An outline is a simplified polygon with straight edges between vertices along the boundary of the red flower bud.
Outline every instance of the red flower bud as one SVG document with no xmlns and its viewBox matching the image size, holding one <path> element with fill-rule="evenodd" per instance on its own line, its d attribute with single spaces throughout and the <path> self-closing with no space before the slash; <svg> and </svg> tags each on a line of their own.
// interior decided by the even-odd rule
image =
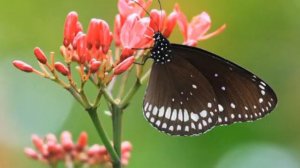
<svg viewBox="0 0 300 168">
<path fill-rule="evenodd" d="M 83 29 L 82 24 L 78 21 L 77 20 L 76 27 L 76 34 L 83 31 Z"/>
<path fill-rule="evenodd" d="M 73 40 L 77 32 L 79 27 L 78 26 L 77 24 L 78 20 L 78 14 L 75 12 L 70 12 L 67 16 L 65 21 L 64 32 L 64 41 L 63 43 L 66 48 Z"/>
<path fill-rule="evenodd" d="M 107 154 L 107 151 L 105 147 L 103 146 L 101 146 L 97 144 L 96 144 L 92 146 L 88 149 L 87 154 L 90 156 L 100 155 L 102 157 Z"/>
<path fill-rule="evenodd" d="M 110 45 L 112 41 L 112 33 L 110 31 L 109 24 L 102 20 L 101 19 L 99 24 L 100 26 L 100 42 L 102 49 L 103 53 L 107 54 L 106 53 L 108 52 Z"/>
<path fill-rule="evenodd" d="M 55 135 L 51 133 L 50 133 L 46 135 L 46 141 L 49 142 L 57 143 L 57 140 Z"/>
<path fill-rule="evenodd" d="M 37 152 L 30 148 L 25 148 L 24 151 L 25 154 L 29 157 L 36 160 L 37 158 L 38 160 L 38 156 Z"/>
<path fill-rule="evenodd" d="M 96 73 L 98 70 L 101 64 L 101 62 L 94 59 L 92 59 L 90 63 L 90 72 L 92 73 Z"/>
<path fill-rule="evenodd" d="M 134 63 L 135 59 L 135 58 L 136 57 L 132 56 L 127 58 L 119 64 L 114 68 L 114 74 L 117 75 L 121 74 L 122 73 L 129 69 L 130 66 Z"/>
<path fill-rule="evenodd" d="M 77 146 L 81 149 L 82 149 L 87 146 L 88 140 L 88 136 L 86 132 L 82 132 L 79 137 L 77 142 Z"/>
<path fill-rule="evenodd" d="M 86 56 L 87 50 L 86 45 L 87 47 L 86 36 L 87 35 L 83 34 L 82 35 L 78 37 L 76 45 L 76 48 L 79 59 L 79 63 L 84 64 L 86 60 Z"/>
<path fill-rule="evenodd" d="M 34 50 L 34 54 L 40 63 L 45 64 L 47 63 L 47 58 L 43 51 L 38 47 L 37 46 Z"/>
<path fill-rule="evenodd" d="M 73 147 L 73 145 L 72 136 L 70 132 L 66 131 L 64 131 L 61 135 L 61 143 L 63 147 L 66 151 L 70 151 Z"/>
<path fill-rule="evenodd" d="M 44 154 L 45 152 L 45 150 L 43 144 L 43 140 L 39 137 L 36 135 L 32 135 L 32 141 L 35 147 L 40 153 Z"/>
<path fill-rule="evenodd" d="M 56 62 L 54 65 L 55 69 L 63 75 L 65 76 L 69 75 L 69 70 L 65 65 L 60 62 Z"/>
<path fill-rule="evenodd" d="M 29 65 L 22 61 L 16 60 L 14 62 L 13 60 L 13 65 L 20 70 L 26 72 L 33 72 L 33 70 L 32 66 Z"/>
<path fill-rule="evenodd" d="M 125 48 L 122 50 L 121 56 L 121 60 L 123 60 L 127 58 L 128 57 L 133 55 L 135 51 L 133 49 Z"/>
<path fill-rule="evenodd" d="M 87 34 L 87 45 L 88 49 L 91 49 L 94 45 L 97 48 L 101 47 L 100 46 L 100 25 L 99 25 L 101 20 L 99 19 L 92 19 L 90 22 Z"/>
</svg>

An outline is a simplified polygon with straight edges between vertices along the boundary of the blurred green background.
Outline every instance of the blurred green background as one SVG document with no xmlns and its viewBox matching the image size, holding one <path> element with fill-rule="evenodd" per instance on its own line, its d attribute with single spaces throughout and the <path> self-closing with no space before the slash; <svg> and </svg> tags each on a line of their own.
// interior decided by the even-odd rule
<svg viewBox="0 0 300 168">
<path fill-rule="evenodd" d="M 195 137 L 171 137 L 157 131 L 148 124 L 142 114 L 142 98 L 146 86 L 142 87 L 132 101 L 131 105 L 125 113 L 123 126 L 124 130 L 123 139 L 131 141 L 134 147 L 128 167 L 137 168 L 258 168 L 273 167 L 277 168 L 300 168 L 300 102 L 300 59 L 299 55 L 300 51 L 300 1 L 295 0 L 287 1 L 274 0 L 270 1 L 253 0 L 249 1 L 231 0 L 214 1 L 208 0 L 162 0 L 163 8 L 170 12 L 175 2 L 179 3 L 189 18 L 206 10 L 211 16 L 213 23 L 213 30 L 224 23 L 228 26 L 225 32 L 218 36 L 199 44 L 203 48 L 218 54 L 237 63 L 255 73 L 269 83 L 278 94 L 279 104 L 272 114 L 265 118 L 253 123 L 236 124 L 231 126 L 217 128 L 201 136 Z M 90 19 L 95 17 L 107 20 L 112 28 L 114 16 L 117 12 L 117 0 L 87 0 L 83 1 L 57 0 L 48 1 L 42 0 L 2 0 L 0 8 L 0 141 L 0 168 L 46 167 L 38 163 L 26 158 L 22 151 L 25 146 L 32 146 L 30 137 L 33 132 L 42 136 L 50 132 L 59 135 L 62 130 L 70 130 L 76 139 L 80 131 L 87 131 L 89 135 L 91 144 L 100 142 L 88 116 L 66 91 L 49 81 L 36 76 L 19 72 L 11 66 L 11 61 L 15 59 L 21 59 L 34 64 L 33 49 L 37 45 L 47 53 L 51 51 L 58 53 L 62 40 L 63 25 L 66 14 L 73 10 L 77 11 L 85 29 Z M 173 42 L 180 42 L 181 38 L 177 28 L 171 38 Z M 110 129 L 109 117 L 102 113 L 101 118 L 104 122 L 106 128 Z M 152 8 L 158 7 L 155 0 Z"/>
</svg>

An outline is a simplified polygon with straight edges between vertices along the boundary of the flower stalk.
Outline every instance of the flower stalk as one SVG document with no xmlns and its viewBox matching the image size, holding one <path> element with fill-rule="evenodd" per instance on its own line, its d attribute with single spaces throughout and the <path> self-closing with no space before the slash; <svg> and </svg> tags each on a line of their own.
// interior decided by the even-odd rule
<svg viewBox="0 0 300 168">
<path fill-rule="evenodd" d="M 89 108 L 91 109 L 86 109 L 97 131 L 97 132 L 103 143 L 110 155 L 113 163 L 119 163 L 120 161 L 120 156 L 115 150 L 112 146 L 102 125 L 99 119 L 97 112 L 97 108 Z"/>
</svg>

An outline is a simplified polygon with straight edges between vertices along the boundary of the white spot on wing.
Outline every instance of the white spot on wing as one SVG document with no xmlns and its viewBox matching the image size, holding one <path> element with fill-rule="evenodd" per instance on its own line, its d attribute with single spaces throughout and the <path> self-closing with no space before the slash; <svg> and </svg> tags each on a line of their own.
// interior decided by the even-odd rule
<svg viewBox="0 0 300 168">
<path fill-rule="evenodd" d="M 200 116 L 204 118 L 207 117 L 207 112 L 208 111 L 204 110 L 200 112 Z"/>
<path fill-rule="evenodd" d="M 198 114 L 194 113 L 191 113 L 191 119 L 196 122 L 200 119 L 199 118 Z"/>
<path fill-rule="evenodd" d="M 162 106 L 159 110 L 159 114 L 158 115 L 159 117 L 163 117 L 164 115 L 165 109 L 164 111 L 164 106 Z"/>
<path fill-rule="evenodd" d="M 185 126 L 185 131 L 188 132 L 189 130 L 189 126 Z"/>
<path fill-rule="evenodd" d="M 208 108 L 211 108 L 212 107 L 212 103 L 208 102 L 208 105 L 207 103 Z"/>
<path fill-rule="evenodd" d="M 172 113 L 171 120 L 174 121 L 176 120 L 177 116 L 177 110 L 175 108 Z"/>
<path fill-rule="evenodd" d="M 236 107 L 234 103 L 232 103 L 229 105 L 233 108 L 235 108 Z"/>
<path fill-rule="evenodd" d="M 221 113 L 224 109 L 222 105 L 220 104 L 218 104 L 218 108 Z"/>
<path fill-rule="evenodd" d="M 184 109 L 184 122 L 188 121 L 189 119 L 189 115 L 186 109 Z"/>
<path fill-rule="evenodd" d="M 181 121 L 183 121 L 183 114 L 181 109 L 179 109 L 178 115 L 178 119 Z"/>
<path fill-rule="evenodd" d="M 147 118 L 151 117 L 150 116 L 150 112 L 147 112 L 146 115 Z"/>
<path fill-rule="evenodd" d="M 200 122 L 198 125 L 198 129 L 201 130 L 202 130 L 202 124 Z"/>
<path fill-rule="evenodd" d="M 168 119 L 170 119 L 171 115 L 171 108 L 169 106 L 166 111 L 165 117 Z"/>
<path fill-rule="evenodd" d="M 177 125 L 177 130 L 181 130 L 181 125 Z"/>
</svg>

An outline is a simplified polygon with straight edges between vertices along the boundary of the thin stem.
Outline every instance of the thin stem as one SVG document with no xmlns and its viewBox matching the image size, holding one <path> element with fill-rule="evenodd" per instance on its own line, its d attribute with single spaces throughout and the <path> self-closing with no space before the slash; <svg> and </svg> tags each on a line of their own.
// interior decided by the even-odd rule
<svg viewBox="0 0 300 168">
<path fill-rule="evenodd" d="M 97 132 L 101 139 L 108 152 L 110 155 L 113 162 L 114 163 L 120 162 L 120 158 L 112 146 L 110 142 L 104 129 L 103 128 L 98 116 L 97 112 L 97 108 L 88 108 L 90 109 L 86 109 L 89 114 L 90 118 L 91 118 L 94 125 L 97 131 Z"/>
<path fill-rule="evenodd" d="M 86 102 L 82 100 L 82 98 L 75 89 L 74 91 L 74 88 L 70 87 L 65 87 L 65 89 L 69 91 L 73 96 L 84 108 L 88 108 L 89 106 L 89 104 L 86 104 Z"/>
<path fill-rule="evenodd" d="M 106 100 L 112 104 L 117 105 L 117 104 L 112 95 L 106 88 L 103 88 L 101 89 L 104 96 Z"/>
<path fill-rule="evenodd" d="M 113 130 L 113 140 L 114 148 L 116 152 L 120 159 L 121 157 L 121 143 L 122 125 L 122 109 L 116 105 L 112 105 L 112 112 Z M 118 162 L 114 162 L 113 164 L 113 168 L 121 168 L 121 163 L 120 161 Z"/>
<path fill-rule="evenodd" d="M 94 107 L 100 106 L 99 105 L 99 103 L 101 99 L 102 94 L 103 94 L 101 90 L 99 90 L 99 91 L 96 98 L 94 103 L 93 106 Z"/>
<path fill-rule="evenodd" d="M 128 76 L 129 78 L 130 71 L 127 71 L 122 78 L 121 83 L 121 85 L 119 91 L 118 98 L 121 99 L 119 98 L 123 97 L 127 81 L 128 81 Z"/>
<path fill-rule="evenodd" d="M 83 88 L 82 88 L 79 93 L 85 105 L 86 104 L 85 108 L 86 106 L 86 108 L 90 108 L 91 106 L 87 97 L 85 93 Z"/>
<path fill-rule="evenodd" d="M 128 104 L 131 99 L 135 94 L 141 85 L 141 83 L 139 79 L 137 79 L 134 85 L 129 91 L 127 95 L 125 97 L 121 103 L 120 103 L 122 108 L 125 108 Z"/>
</svg>

